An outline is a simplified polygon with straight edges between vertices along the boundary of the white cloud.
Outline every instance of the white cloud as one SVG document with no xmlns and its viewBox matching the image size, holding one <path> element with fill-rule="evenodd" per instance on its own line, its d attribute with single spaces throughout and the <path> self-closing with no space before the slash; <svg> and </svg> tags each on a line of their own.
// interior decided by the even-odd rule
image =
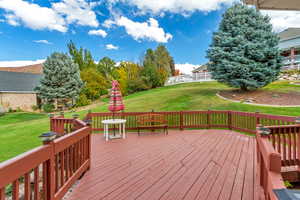
<svg viewBox="0 0 300 200">
<path fill-rule="evenodd" d="M 299 24 L 300 18 L 300 11 L 285 11 L 263 10 L 262 13 L 271 17 L 271 22 L 273 25 L 274 31 L 278 32 L 290 27 L 300 27 L 300 22 Z"/>
<path fill-rule="evenodd" d="M 12 61 L 0 61 L 0 67 L 17 67 L 31 65 L 35 64 L 39 64 L 45 62 L 45 59 L 39 59 L 37 60 L 28 60 Z"/>
<path fill-rule="evenodd" d="M 36 4 L 27 2 L 22 0 L 0 0 L 0 8 L 4 9 L 4 10 L 9 13 L 5 15 L 6 19 L 8 23 L 15 26 L 21 23 L 28 27 L 36 30 L 47 29 L 52 30 L 56 30 L 62 32 L 66 32 L 67 30 L 66 24 L 64 18 L 58 14 L 50 8 L 46 7 L 42 7 Z"/>
<path fill-rule="evenodd" d="M 34 40 L 35 43 L 50 44 L 53 44 L 47 40 Z"/>
<path fill-rule="evenodd" d="M 88 4 L 85 0 L 63 0 L 62 2 L 54 3 L 52 4 L 53 10 L 62 15 L 64 15 L 68 24 L 75 23 L 79 25 L 95 27 L 97 27 L 99 24 L 97 20 L 95 12 L 91 8 L 96 5 L 92 4 Z"/>
<path fill-rule="evenodd" d="M 200 66 L 201 65 L 196 65 L 188 63 L 184 63 L 186 64 L 175 64 L 175 69 L 181 70 L 179 71 L 182 73 L 187 74 L 191 74 L 193 69 L 194 69 Z"/>
<path fill-rule="evenodd" d="M 121 26 L 125 28 L 127 33 L 132 36 L 135 40 L 147 39 L 151 41 L 155 41 L 157 42 L 164 43 L 168 42 L 168 40 L 172 39 L 172 35 L 169 33 L 165 33 L 164 29 L 160 27 L 159 26 L 158 21 L 153 18 L 151 18 L 146 22 L 135 22 L 123 16 L 121 17 L 116 19 L 115 23 L 117 24 L 115 25 Z"/>
<path fill-rule="evenodd" d="M 112 44 L 107 44 L 106 47 L 106 49 L 111 50 L 118 50 L 119 48 L 119 47 Z"/>
<path fill-rule="evenodd" d="M 90 35 L 97 35 L 102 37 L 106 37 L 107 35 L 107 34 L 104 30 L 100 29 L 98 30 L 91 30 L 87 33 Z"/>
<path fill-rule="evenodd" d="M 5 16 L 7 23 L 13 26 L 19 26 L 20 25 L 18 21 L 18 18 L 14 15 L 12 14 L 9 14 L 5 15 Z"/>
<path fill-rule="evenodd" d="M 115 25 L 115 21 L 111 19 L 108 19 L 104 21 L 103 26 L 107 28 L 111 28 L 114 23 Z"/>
<path fill-rule="evenodd" d="M 51 7 L 43 7 L 35 3 L 33 3 L 23 0 L 0 0 L 0 8 L 4 9 L 6 12 L 4 15 L 5 21 L 11 25 L 16 26 L 23 24 L 25 26 L 35 30 L 44 30 L 42 29 L 54 30 L 62 32 L 67 32 L 69 24 L 75 24 L 85 26 L 97 27 L 99 24 L 97 20 L 95 12 L 91 9 L 100 3 L 87 3 L 86 0 L 63 0 L 60 2 L 51 4 Z M 0 22 L 2 22 L 2 18 Z"/>
<path fill-rule="evenodd" d="M 121 2 L 129 4 L 135 6 L 143 13 L 151 12 L 151 13 L 159 15 L 165 12 L 177 13 L 181 14 L 186 15 L 186 13 L 189 13 L 197 11 L 201 11 L 208 12 L 220 9 L 224 4 L 229 5 L 235 1 L 237 0 L 158 0 L 108 0 L 112 3 Z"/>
</svg>

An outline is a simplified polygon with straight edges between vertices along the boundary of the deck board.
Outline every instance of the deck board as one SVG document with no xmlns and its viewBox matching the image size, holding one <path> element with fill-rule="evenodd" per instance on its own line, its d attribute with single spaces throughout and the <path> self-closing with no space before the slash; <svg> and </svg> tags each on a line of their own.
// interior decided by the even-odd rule
<svg viewBox="0 0 300 200">
<path fill-rule="evenodd" d="M 187 131 L 170 131 L 168 136 L 161 134 L 143 134 L 140 136 L 131 132 L 125 140 L 116 140 L 105 142 L 103 136 L 95 133 L 92 137 L 92 161 L 91 168 L 73 189 L 74 190 L 64 198 L 68 200 L 129 200 L 133 199 L 140 200 L 170 200 L 183 199 L 187 200 L 198 199 L 205 200 L 228 199 L 233 200 L 237 199 L 254 200 L 258 199 L 256 193 L 257 189 L 255 177 L 256 173 L 255 153 L 255 138 L 250 136 L 243 135 L 239 133 L 227 130 L 191 130 Z"/>
</svg>

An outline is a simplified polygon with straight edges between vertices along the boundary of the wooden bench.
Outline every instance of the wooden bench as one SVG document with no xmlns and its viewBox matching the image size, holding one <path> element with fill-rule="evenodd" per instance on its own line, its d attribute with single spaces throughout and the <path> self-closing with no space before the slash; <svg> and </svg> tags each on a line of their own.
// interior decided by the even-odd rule
<svg viewBox="0 0 300 200">
<path fill-rule="evenodd" d="M 165 134 L 168 135 L 168 124 L 166 119 L 165 121 L 164 115 L 157 114 L 151 113 L 147 114 L 145 114 L 137 116 L 138 130 L 138 135 L 140 135 L 140 130 L 145 129 L 149 129 L 153 130 L 158 129 L 163 129 Z"/>
</svg>

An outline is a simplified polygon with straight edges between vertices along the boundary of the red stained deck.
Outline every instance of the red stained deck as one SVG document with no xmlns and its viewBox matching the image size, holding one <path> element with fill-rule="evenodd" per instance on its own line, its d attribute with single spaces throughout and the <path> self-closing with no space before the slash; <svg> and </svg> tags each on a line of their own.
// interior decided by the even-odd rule
<svg viewBox="0 0 300 200">
<path fill-rule="evenodd" d="M 162 134 L 147 134 L 139 136 L 131 132 L 125 140 L 116 140 L 105 142 L 103 137 L 99 134 L 92 135 L 92 162 L 90 171 L 86 173 L 66 199 L 71 200 L 98 200 L 102 199 L 109 200 L 130 200 L 134 199 L 143 200 L 174 200 L 178 199 L 192 200 L 196 199 L 205 200 L 229 200 L 252 200 L 257 199 L 256 172 L 256 165 L 255 138 L 226 130 L 194 130 L 190 131 L 170 131 L 168 136 Z"/>
</svg>

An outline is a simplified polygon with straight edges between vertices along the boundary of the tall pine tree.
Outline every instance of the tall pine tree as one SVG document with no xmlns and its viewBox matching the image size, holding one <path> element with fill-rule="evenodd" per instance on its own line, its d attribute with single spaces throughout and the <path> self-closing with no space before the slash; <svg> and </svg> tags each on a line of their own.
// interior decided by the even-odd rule
<svg viewBox="0 0 300 200">
<path fill-rule="evenodd" d="M 37 91 L 40 98 L 47 102 L 56 102 L 57 100 L 68 99 L 72 99 L 77 98 L 83 86 L 83 83 L 80 77 L 80 73 L 78 65 L 74 63 L 72 59 L 66 54 L 56 52 L 50 55 L 47 59 L 44 64 L 43 71 L 43 76 L 41 80 L 39 85 L 34 89 Z"/>
<path fill-rule="evenodd" d="M 257 89 L 263 87 L 276 80 L 280 72 L 281 64 L 281 58 L 278 46 L 279 38 L 272 30 L 269 17 L 263 15 L 258 11 L 253 8 L 250 8 L 241 4 L 235 4 L 224 13 L 223 18 L 220 24 L 219 29 L 213 36 L 213 40 L 207 55 L 210 60 L 208 67 L 209 71 L 211 71 L 214 79 L 233 87 L 239 88 L 244 91 Z"/>
</svg>

